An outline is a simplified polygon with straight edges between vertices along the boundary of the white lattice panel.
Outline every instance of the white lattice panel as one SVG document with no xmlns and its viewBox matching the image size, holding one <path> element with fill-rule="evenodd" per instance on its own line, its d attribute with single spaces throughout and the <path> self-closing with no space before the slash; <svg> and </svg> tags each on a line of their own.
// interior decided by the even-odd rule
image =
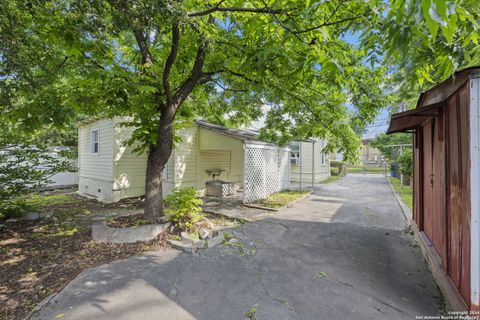
<svg viewBox="0 0 480 320">
<path fill-rule="evenodd" d="M 243 202 L 246 203 L 265 198 L 270 194 L 289 188 L 290 178 L 289 149 L 272 146 L 268 146 L 260 144 L 251 144 L 245 144 L 244 155 L 245 162 L 244 165 L 244 197 Z"/>
</svg>

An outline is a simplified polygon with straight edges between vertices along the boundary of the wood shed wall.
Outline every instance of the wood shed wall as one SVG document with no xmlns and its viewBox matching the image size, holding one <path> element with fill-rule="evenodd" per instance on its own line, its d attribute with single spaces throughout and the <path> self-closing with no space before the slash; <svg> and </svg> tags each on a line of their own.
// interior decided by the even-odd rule
<svg viewBox="0 0 480 320">
<path fill-rule="evenodd" d="M 470 301 L 470 186 L 469 125 L 469 89 L 467 81 L 449 96 L 441 107 L 438 115 L 423 123 L 416 129 L 414 155 L 415 162 L 414 175 L 414 211 L 413 218 L 417 226 L 424 234 L 437 254 L 442 267 L 467 305 Z"/>
</svg>

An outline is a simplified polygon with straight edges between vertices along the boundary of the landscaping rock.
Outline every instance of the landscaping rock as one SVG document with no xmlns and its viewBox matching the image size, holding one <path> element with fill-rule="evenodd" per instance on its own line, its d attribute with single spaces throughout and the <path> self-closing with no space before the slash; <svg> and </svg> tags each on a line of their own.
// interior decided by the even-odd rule
<svg viewBox="0 0 480 320">
<path fill-rule="evenodd" d="M 199 233 L 198 231 L 200 239 L 207 240 L 205 239 L 209 239 L 213 237 L 213 231 L 206 228 L 200 228 Z"/>
<path fill-rule="evenodd" d="M 201 239 L 195 238 L 191 236 L 186 232 L 182 232 L 181 235 L 182 239 L 184 242 L 193 244 L 197 244 L 201 242 L 203 243 L 203 241 Z"/>
<path fill-rule="evenodd" d="M 168 218 L 165 216 L 163 216 L 158 219 L 159 223 L 164 224 L 164 223 L 168 223 Z"/>
<path fill-rule="evenodd" d="M 228 243 L 234 245 L 232 244 L 236 244 L 239 243 L 239 239 L 237 238 L 233 238 L 229 240 Z"/>
<path fill-rule="evenodd" d="M 36 220 L 38 220 L 40 218 L 40 214 L 37 212 L 25 212 L 23 215 L 23 219 L 31 221 Z"/>
<path fill-rule="evenodd" d="M 224 237 L 223 233 L 219 233 L 218 235 L 213 237 L 213 238 L 207 240 L 207 244 L 208 248 L 212 248 L 224 242 Z"/>
<path fill-rule="evenodd" d="M 205 217 L 202 217 L 199 221 L 199 222 L 203 222 L 207 224 L 208 226 L 208 228 L 213 229 L 215 228 L 215 224 L 209 219 Z"/>
<path fill-rule="evenodd" d="M 1 230 L 6 226 L 4 224 L 0 224 L 0 230 Z"/>
<path fill-rule="evenodd" d="M 92 226 L 92 238 L 96 241 L 100 242 L 115 243 L 133 243 L 139 241 L 148 241 L 152 240 L 169 227 L 169 224 L 163 224 L 145 225 L 136 227 L 124 228 L 115 228 L 107 226 L 105 222 L 100 222 Z"/>
<path fill-rule="evenodd" d="M 210 239 L 204 240 L 198 240 L 191 237 L 183 231 L 181 235 L 183 240 L 182 241 L 176 240 L 168 240 L 168 243 L 174 248 L 180 251 L 183 251 L 189 253 L 194 253 L 197 249 L 212 248 L 224 242 L 224 234 L 218 234 L 214 236 Z"/>
<path fill-rule="evenodd" d="M 175 249 L 189 253 L 193 253 L 194 252 L 198 249 L 205 248 L 205 244 L 203 240 L 195 244 L 191 243 L 187 243 L 182 241 L 174 240 L 168 240 L 168 243 Z"/>
<path fill-rule="evenodd" d="M 49 214 L 45 215 L 41 215 L 41 219 L 43 219 L 48 222 L 57 222 L 58 220 L 58 218 L 53 215 Z"/>
<path fill-rule="evenodd" d="M 19 221 L 19 219 L 14 218 L 10 218 L 6 220 L 5 223 L 13 223 Z"/>
</svg>

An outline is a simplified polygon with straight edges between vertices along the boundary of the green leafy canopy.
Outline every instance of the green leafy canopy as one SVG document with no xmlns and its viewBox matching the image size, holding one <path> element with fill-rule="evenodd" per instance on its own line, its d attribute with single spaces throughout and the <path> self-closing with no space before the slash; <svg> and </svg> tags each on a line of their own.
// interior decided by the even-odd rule
<svg viewBox="0 0 480 320">
<path fill-rule="evenodd" d="M 61 127 L 80 116 L 103 115 L 107 117 L 126 116 L 135 128 L 132 141 L 142 148 L 150 148 L 157 143 L 159 120 L 166 105 L 179 93 L 179 108 L 175 110 L 175 129 L 190 124 L 193 118 L 199 116 L 209 121 L 236 126 L 246 125 L 266 114 L 265 126 L 261 133 L 264 139 L 284 143 L 293 138 L 324 137 L 330 141 L 326 149 L 343 151 L 346 159 L 355 158 L 359 143 L 357 135 L 351 127 L 351 108 L 358 127 L 372 121 L 380 109 L 389 105 L 390 101 L 385 92 L 390 86 L 401 102 L 417 94 L 419 86 L 442 79 L 461 66 L 478 63 L 478 11 L 475 0 L 390 0 L 310 1 L 276 0 L 244 1 L 236 0 L 194 1 L 112 0 L 108 1 L 66 0 L 33 1 L 5 0 L 0 5 L 0 99 L 4 123 L 20 123 L 25 129 L 36 131 L 46 124 Z M 360 45 L 350 44 L 345 38 L 358 33 L 362 34 Z M 185 86 L 195 81 L 193 87 Z"/>
<path fill-rule="evenodd" d="M 382 64 L 389 69 L 390 77 L 389 86 L 395 101 L 394 106 L 405 104 L 408 109 L 414 108 L 418 97 L 419 93 L 450 77 L 455 71 L 480 64 L 480 48 L 478 44 L 480 15 L 478 0 L 389 0 L 389 10 L 380 17 L 378 23 L 383 26 L 383 32 L 365 32 L 362 37 L 362 44 L 383 57 Z"/>
<path fill-rule="evenodd" d="M 206 46 L 201 79 L 178 110 L 175 123 L 177 128 L 188 125 L 194 117 L 202 117 L 209 121 L 234 126 L 247 125 L 267 113 L 266 126 L 262 132 L 264 139 L 284 143 L 292 138 L 325 137 L 330 141 L 329 149 L 335 148 L 353 154 L 359 142 L 350 125 L 348 105 L 365 124 L 373 119 L 379 109 L 387 104 L 382 89 L 384 69 L 378 66 L 370 67 L 362 63 L 368 52 L 341 39 L 351 29 L 364 29 L 371 24 L 372 7 L 363 1 L 245 1 L 87 1 L 83 0 L 19 1 L 2 1 L 0 22 L 1 50 L 2 106 L 11 121 L 21 122 L 27 129 L 36 130 L 46 123 L 61 126 L 74 116 L 81 115 L 128 116 L 134 128 L 134 141 L 147 148 L 155 143 L 161 107 L 169 93 L 163 82 L 167 60 L 172 50 L 173 31 L 172 23 L 178 25 L 179 38 L 175 60 L 168 73 L 169 87 L 172 92 L 190 78 L 200 43 Z M 139 36 L 148 46 L 149 59 L 145 59 L 145 53 L 139 45 Z M 246 8 L 246 11 L 224 10 L 220 8 Z"/>
</svg>

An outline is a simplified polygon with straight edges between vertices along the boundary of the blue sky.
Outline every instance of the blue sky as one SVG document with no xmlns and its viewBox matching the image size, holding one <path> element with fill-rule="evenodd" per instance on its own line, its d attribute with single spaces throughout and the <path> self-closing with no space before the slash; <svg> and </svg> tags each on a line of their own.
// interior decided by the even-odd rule
<svg viewBox="0 0 480 320">
<path fill-rule="evenodd" d="M 385 133 L 388 128 L 390 117 L 390 115 L 389 110 L 385 109 L 384 108 L 381 112 L 374 121 L 374 122 L 366 126 L 366 131 L 363 136 L 363 138 L 373 138 L 377 135 L 383 133 Z"/>
<path fill-rule="evenodd" d="M 385 133 L 388 127 L 389 123 L 390 115 L 389 110 L 383 109 L 380 113 L 372 123 L 366 126 L 366 131 L 363 136 L 363 138 L 374 138 L 377 134 Z M 360 44 L 360 40 L 361 32 L 357 31 L 358 32 L 349 32 L 340 37 L 343 40 L 351 44 L 356 46 Z"/>
</svg>

